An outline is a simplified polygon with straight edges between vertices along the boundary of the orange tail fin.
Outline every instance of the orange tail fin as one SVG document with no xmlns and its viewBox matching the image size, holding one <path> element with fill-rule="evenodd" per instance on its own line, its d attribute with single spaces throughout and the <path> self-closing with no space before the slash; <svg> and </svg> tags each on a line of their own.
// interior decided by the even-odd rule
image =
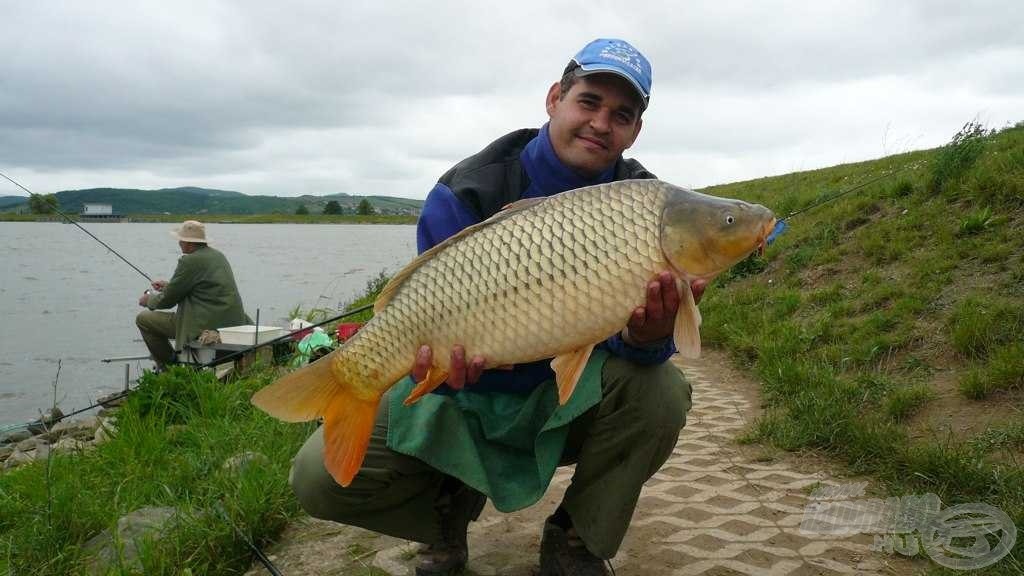
<svg viewBox="0 0 1024 576">
<path fill-rule="evenodd" d="M 324 462 L 327 469 L 339 484 L 347 487 L 359 470 L 368 446 L 381 396 L 377 394 L 370 397 L 357 396 L 348 383 L 339 381 L 332 369 L 338 352 L 334 352 L 301 369 L 288 374 L 254 394 L 251 401 L 254 405 L 280 420 L 291 422 L 299 422 L 324 417 Z"/>
<path fill-rule="evenodd" d="M 379 395 L 370 399 L 358 398 L 346 390 L 333 397 L 324 414 L 324 463 L 327 470 L 341 486 L 348 486 L 360 469 L 368 447 L 381 397 Z"/>
</svg>

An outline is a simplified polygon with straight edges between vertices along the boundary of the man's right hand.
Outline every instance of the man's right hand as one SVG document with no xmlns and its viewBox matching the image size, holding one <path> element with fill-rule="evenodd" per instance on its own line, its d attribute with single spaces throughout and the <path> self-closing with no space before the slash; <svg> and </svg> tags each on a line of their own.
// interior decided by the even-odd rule
<svg viewBox="0 0 1024 576">
<path fill-rule="evenodd" d="M 151 283 L 152 288 L 157 291 L 161 291 L 165 288 L 168 283 L 168 280 L 156 280 Z"/>
<path fill-rule="evenodd" d="M 446 382 L 448 386 L 456 390 L 460 390 L 467 384 L 473 384 L 477 382 L 484 370 L 485 360 L 483 356 L 475 356 L 467 363 L 464 346 L 457 345 L 452 348 L 448 378 Z M 416 382 L 420 382 L 425 379 L 428 371 L 432 364 L 432 350 L 428 345 L 422 345 L 417 353 L 411 375 Z"/>
</svg>

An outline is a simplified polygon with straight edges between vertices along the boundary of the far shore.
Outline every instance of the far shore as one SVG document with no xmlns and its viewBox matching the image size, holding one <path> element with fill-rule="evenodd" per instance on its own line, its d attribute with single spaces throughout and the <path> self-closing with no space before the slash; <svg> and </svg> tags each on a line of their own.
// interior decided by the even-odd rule
<svg viewBox="0 0 1024 576">
<path fill-rule="evenodd" d="M 277 223 L 286 224 L 415 224 L 417 219 L 416 215 L 335 215 L 315 214 L 305 215 L 283 214 L 132 214 L 125 216 L 121 222 L 144 223 L 179 223 L 184 220 L 193 219 L 207 223 L 236 224 Z M 34 214 L 0 213 L 0 222 L 44 222 L 65 221 L 61 216 L 53 214 Z M 80 222 L 89 224 L 106 223 L 101 221 L 87 220 Z"/>
</svg>

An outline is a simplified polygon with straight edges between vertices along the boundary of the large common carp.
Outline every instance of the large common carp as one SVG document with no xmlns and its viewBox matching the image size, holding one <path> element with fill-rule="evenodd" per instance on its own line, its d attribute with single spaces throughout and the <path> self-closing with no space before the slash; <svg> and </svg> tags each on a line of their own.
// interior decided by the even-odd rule
<svg viewBox="0 0 1024 576">
<path fill-rule="evenodd" d="M 382 393 L 410 372 L 417 351 L 424 343 L 433 349 L 433 366 L 405 401 L 408 405 L 446 381 L 451 348 L 464 344 L 467 357 L 484 356 L 487 368 L 551 358 L 561 404 L 569 398 L 595 345 L 623 329 L 633 310 L 646 302 L 646 284 L 666 269 L 675 273 L 682 297 L 674 328 L 675 345 L 685 357 L 700 355 L 699 316 L 689 284 L 696 279 L 709 280 L 763 245 L 776 220 L 766 207 L 701 194 L 656 180 L 628 180 L 568 191 L 554 196 L 518 201 L 484 222 L 468 228 L 420 255 L 392 278 L 376 300 L 374 318 L 338 350 L 256 392 L 251 402 L 281 420 L 298 422 L 323 417 L 326 468 L 341 485 L 347 486 L 361 467 Z"/>
</svg>

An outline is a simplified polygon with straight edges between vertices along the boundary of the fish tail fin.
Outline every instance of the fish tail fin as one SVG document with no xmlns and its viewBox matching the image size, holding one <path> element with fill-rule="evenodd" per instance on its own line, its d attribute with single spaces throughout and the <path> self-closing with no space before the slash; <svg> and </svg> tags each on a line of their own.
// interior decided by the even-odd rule
<svg viewBox="0 0 1024 576">
<path fill-rule="evenodd" d="M 340 351 L 336 351 L 303 368 L 287 374 L 254 394 L 251 403 L 278 419 L 289 422 L 299 422 L 324 417 L 324 462 L 327 469 L 339 484 L 347 487 L 359 470 L 366 452 L 373 429 L 375 417 L 381 398 L 380 393 L 367 397 L 357 394 L 349 383 L 341 381 L 333 369 L 336 356 Z"/>
<path fill-rule="evenodd" d="M 360 469 L 368 448 L 381 398 L 381 394 L 367 399 L 356 397 L 349 389 L 345 389 L 331 400 L 324 414 L 324 463 L 327 470 L 341 486 L 348 486 Z"/>
<path fill-rule="evenodd" d="M 337 352 L 332 353 L 298 370 L 288 373 L 255 393 L 250 400 L 252 404 L 274 417 L 287 422 L 303 422 L 322 416 L 333 395 L 346 386 L 337 379 L 332 368 Z"/>
</svg>

